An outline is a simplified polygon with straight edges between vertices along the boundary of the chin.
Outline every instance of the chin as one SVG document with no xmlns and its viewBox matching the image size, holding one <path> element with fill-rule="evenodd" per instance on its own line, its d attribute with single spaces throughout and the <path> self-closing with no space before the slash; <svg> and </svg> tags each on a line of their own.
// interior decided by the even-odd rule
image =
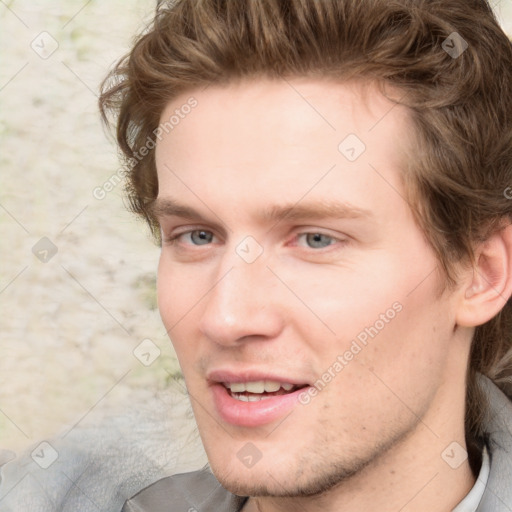
<svg viewBox="0 0 512 512">
<path fill-rule="evenodd" d="M 324 466 L 319 472 L 311 467 L 291 471 L 287 474 L 278 468 L 274 467 L 262 466 L 256 470 L 256 468 L 248 469 L 243 476 L 238 468 L 228 468 L 224 467 L 217 469 L 215 465 L 211 465 L 212 471 L 222 486 L 233 494 L 240 496 L 288 498 L 311 497 L 322 495 L 342 484 L 363 469 L 366 464 L 358 464 L 354 467 L 348 468 L 339 466 L 333 467 Z"/>
</svg>

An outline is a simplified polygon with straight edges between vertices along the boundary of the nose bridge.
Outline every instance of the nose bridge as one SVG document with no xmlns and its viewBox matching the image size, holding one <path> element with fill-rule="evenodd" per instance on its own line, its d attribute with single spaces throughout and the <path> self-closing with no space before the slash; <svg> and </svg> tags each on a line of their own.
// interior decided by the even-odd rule
<svg viewBox="0 0 512 512">
<path fill-rule="evenodd" d="M 278 309 L 270 298 L 271 279 L 272 275 L 266 267 L 266 259 L 260 254 L 255 257 L 254 247 L 241 244 L 231 253 L 227 252 L 218 268 L 216 279 L 210 291 L 205 299 L 206 304 L 203 310 L 200 322 L 200 328 L 205 335 L 218 343 L 231 344 L 249 336 L 271 337 L 276 335 L 282 326 Z"/>
<path fill-rule="evenodd" d="M 212 290 L 212 295 L 224 302 L 238 304 L 243 307 L 255 306 L 258 301 L 258 293 L 261 289 L 261 285 L 269 278 L 269 273 L 266 267 L 267 260 L 262 246 L 251 236 L 247 236 L 235 246 L 228 248 L 222 258 L 219 268 L 219 272 L 216 284 Z"/>
<path fill-rule="evenodd" d="M 268 279 L 268 270 L 264 264 L 263 259 L 257 262 L 249 263 L 242 260 L 238 255 L 233 258 L 229 258 L 222 267 L 221 273 L 211 291 L 208 303 L 213 308 L 219 310 L 216 312 L 225 316 L 229 316 L 234 319 L 246 313 L 256 313 L 264 304 L 262 290 L 266 287 L 265 283 Z"/>
</svg>

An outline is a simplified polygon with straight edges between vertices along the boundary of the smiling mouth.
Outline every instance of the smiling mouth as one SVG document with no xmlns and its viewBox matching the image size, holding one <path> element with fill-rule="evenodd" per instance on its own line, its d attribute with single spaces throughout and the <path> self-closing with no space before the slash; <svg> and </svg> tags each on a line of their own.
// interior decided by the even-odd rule
<svg viewBox="0 0 512 512">
<path fill-rule="evenodd" d="M 229 395 L 234 399 L 244 402 L 255 402 L 272 398 L 276 396 L 280 396 L 290 394 L 302 388 L 307 387 L 307 385 L 297 385 L 290 383 L 281 383 L 281 382 L 265 380 L 266 381 L 240 382 L 231 382 L 233 383 L 223 382 L 222 384 L 227 390 Z"/>
</svg>

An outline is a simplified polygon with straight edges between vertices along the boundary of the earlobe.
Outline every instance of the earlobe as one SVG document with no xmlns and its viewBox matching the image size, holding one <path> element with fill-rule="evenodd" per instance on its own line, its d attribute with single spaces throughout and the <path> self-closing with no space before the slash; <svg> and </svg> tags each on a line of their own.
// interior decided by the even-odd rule
<svg viewBox="0 0 512 512">
<path fill-rule="evenodd" d="M 484 324 L 499 313 L 512 294 L 512 226 L 510 224 L 493 234 L 475 250 L 475 262 L 462 291 L 464 292 L 457 314 L 457 324 L 466 327 L 474 327 Z"/>
</svg>

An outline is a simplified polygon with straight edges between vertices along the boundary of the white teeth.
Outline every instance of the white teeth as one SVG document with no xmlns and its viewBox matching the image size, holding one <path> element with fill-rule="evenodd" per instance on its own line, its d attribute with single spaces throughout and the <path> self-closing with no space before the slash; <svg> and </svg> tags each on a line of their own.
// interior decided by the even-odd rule
<svg viewBox="0 0 512 512">
<path fill-rule="evenodd" d="M 247 402 L 255 402 L 268 399 L 272 398 L 270 396 L 260 395 L 247 395 L 235 393 L 231 396 L 237 400 Z"/>
<path fill-rule="evenodd" d="M 245 387 L 247 392 L 254 393 L 263 393 L 265 390 L 265 382 L 263 381 L 257 381 L 253 382 L 249 382 L 245 383 Z"/>
<path fill-rule="evenodd" d="M 246 390 L 245 383 L 230 383 L 232 384 L 228 384 L 228 387 L 232 390 L 230 391 L 235 392 L 240 393 L 245 391 Z"/>
<path fill-rule="evenodd" d="M 264 384 L 264 388 L 266 392 L 275 392 L 279 390 L 281 386 L 282 385 L 278 382 L 274 381 L 270 381 L 266 380 Z"/>
<path fill-rule="evenodd" d="M 260 381 L 244 382 L 228 383 L 224 383 L 225 387 L 231 390 L 232 393 L 240 393 L 247 392 L 256 394 L 260 394 L 266 392 L 271 393 L 276 392 L 282 387 L 285 391 L 289 391 L 294 388 L 294 384 L 288 383 L 281 383 L 276 381 L 264 380 L 266 381 Z"/>
</svg>

